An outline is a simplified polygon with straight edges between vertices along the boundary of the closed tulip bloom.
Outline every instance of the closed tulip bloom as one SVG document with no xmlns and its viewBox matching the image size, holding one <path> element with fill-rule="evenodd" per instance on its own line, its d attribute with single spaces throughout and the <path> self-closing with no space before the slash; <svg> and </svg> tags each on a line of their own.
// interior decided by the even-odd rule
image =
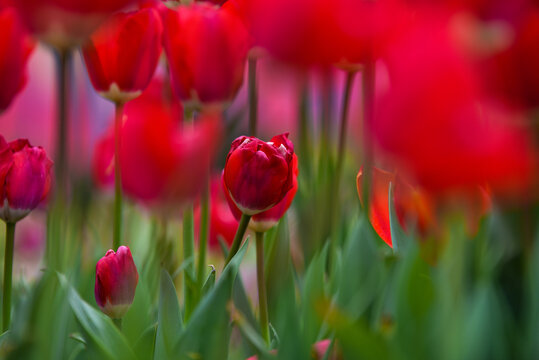
<svg viewBox="0 0 539 360">
<path fill-rule="evenodd" d="M 26 26 L 43 41 L 60 49 L 63 49 L 79 45 L 111 14 L 135 2 L 134 0 L 100 0 L 96 1 L 78 0 L 8 0 L 17 8 Z"/>
<path fill-rule="evenodd" d="M 197 107 L 214 104 L 223 105 L 233 100 L 242 83 L 244 69 L 249 43 L 248 34 L 243 24 L 235 15 L 205 3 L 196 3 L 189 6 L 180 6 L 176 10 L 168 9 L 163 13 L 164 23 L 164 46 L 169 62 L 172 82 L 178 95 L 186 105 Z"/>
<path fill-rule="evenodd" d="M 7 143 L 0 135 L 0 218 L 7 222 L 14 223 L 25 217 L 28 213 L 38 206 L 48 195 L 51 185 L 51 173 L 52 163 L 48 158 L 44 150 L 40 147 L 34 147 L 25 139 L 20 139 Z"/>
<path fill-rule="evenodd" d="M 291 205 L 297 191 L 298 186 L 297 179 L 298 171 L 296 154 L 293 154 L 292 166 L 293 170 L 292 188 L 288 191 L 282 200 L 267 210 L 252 216 L 248 226 L 253 232 L 266 232 L 278 223 Z M 237 220 L 240 220 L 242 213 L 231 198 L 229 193 L 225 190 L 226 199 L 231 210 Z M 294 148 L 291 142 L 285 135 L 281 135 L 273 139 L 277 138 L 289 147 Z M 224 175 L 222 178 L 223 189 L 227 189 L 224 183 Z"/>
<path fill-rule="evenodd" d="M 272 138 L 270 142 L 265 142 L 257 138 L 242 136 L 233 141 L 227 157 L 223 175 L 225 190 L 230 196 L 236 206 L 246 215 L 254 215 L 267 210 L 280 202 L 293 187 L 294 175 L 294 150 L 292 144 L 287 138 L 288 134 L 283 134 Z"/>
<path fill-rule="evenodd" d="M 129 248 L 125 246 L 120 246 L 115 254 L 112 249 L 108 250 L 105 256 L 99 260 L 96 266 L 95 298 L 98 305 L 105 314 L 114 319 L 122 318 L 128 310 L 133 301 L 138 280 L 138 273 Z"/>
<path fill-rule="evenodd" d="M 22 90 L 26 83 L 26 67 L 27 61 L 33 49 L 33 43 L 29 36 L 23 27 L 18 16 L 13 8 L 7 7 L 0 10 L 0 40 L 0 114 L 7 109 L 16 95 Z"/>
<path fill-rule="evenodd" d="M 96 31 L 85 44 L 82 50 L 88 72 L 93 85 L 100 95 L 112 101 L 123 102 L 137 97 L 148 85 L 156 68 L 161 51 L 162 26 L 158 12 L 150 7 L 138 11 L 127 13 L 119 13 L 113 16 Z"/>
</svg>

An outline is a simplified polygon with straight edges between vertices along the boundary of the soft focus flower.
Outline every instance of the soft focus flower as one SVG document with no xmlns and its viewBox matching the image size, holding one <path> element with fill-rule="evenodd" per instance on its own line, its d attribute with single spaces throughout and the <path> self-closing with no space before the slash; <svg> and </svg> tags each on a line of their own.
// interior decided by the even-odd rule
<svg viewBox="0 0 539 360">
<path fill-rule="evenodd" d="M 82 50 L 90 78 L 94 87 L 103 97 L 116 102 L 124 102 L 138 96 L 148 85 L 156 68 L 161 51 L 162 26 L 158 12 L 150 7 L 135 12 L 115 14 L 94 33 L 85 44 Z"/>
<path fill-rule="evenodd" d="M 494 192 L 509 193 L 520 191 L 532 182 L 533 168 L 535 160 L 533 147 L 527 134 L 511 124 L 516 122 L 514 116 L 486 97 L 474 68 L 453 43 L 444 24 L 431 18 L 428 22 L 420 22 L 403 33 L 402 37 L 391 46 L 385 57 L 390 77 L 390 90 L 378 101 L 375 120 L 370 127 L 382 153 L 390 157 L 401 172 L 408 174 L 421 185 L 431 191 L 444 192 L 473 188 L 488 183 Z"/>
<path fill-rule="evenodd" d="M 312 353 L 313 359 L 317 360 L 321 360 L 326 358 L 325 356 L 331 344 L 331 340 L 325 339 L 326 340 L 321 340 L 312 345 Z M 337 360 L 342 359 L 342 356 L 334 343 L 332 350 L 327 359 L 330 360 Z"/>
<path fill-rule="evenodd" d="M 121 176 L 123 189 L 127 195 L 149 206 L 162 208 L 184 202 L 195 197 L 201 189 L 205 178 L 209 177 L 210 164 L 215 151 L 219 145 L 221 135 L 221 122 L 219 116 L 210 114 L 202 114 L 193 125 L 186 126 L 182 129 L 180 125 L 181 111 L 177 103 L 166 100 L 167 87 L 156 83 L 138 98 L 126 104 L 122 129 L 122 140 L 120 152 L 121 162 Z M 94 177 L 99 185 L 112 182 L 114 172 L 113 153 L 113 132 L 111 128 L 99 143 L 94 154 Z"/>
<path fill-rule="evenodd" d="M 95 1 L 79 0 L 7 0 L 17 8 L 20 15 L 27 27 L 42 40 L 47 43 L 60 49 L 76 46 L 83 42 L 99 25 L 104 20 L 112 13 L 121 9 L 134 2 L 134 0 L 99 0 Z"/>
<path fill-rule="evenodd" d="M 14 9 L 9 7 L 4 8 L 0 8 L 0 47 L 0 114 L 9 107 L 14 97 L 22 90 L 26 83 L 26 63 L 34 47 L 32 42 L 29 36 L 24 29 Z"/>
<path fill-rule="evenodd" d="M 229 13 L 211 5 L 202 3 L 196 3 L 189 6 L 179 6 L 176 10 L 168 9 L 164 12 L 164 46 L 169 62 L 172 82 L 178 95 L 186 105 L 199 107 L 203 105 L 220 104 L 228 103 L 232 100 L 242 84 L 244 67 L 248 48 L 248 35 L 246 29 L 238 18 Z"/>
<path fill-rule="evenodd" d="M 294 150 L 287 138 L 288 134 L 282 134 L 272 138 L 270 142 L 265 142 L 254 137 L 242 136 L 233 141 L 227 157 L 223 175 L 224 187 L 236 205 L 244 214 L 253 215 L 266 211 L 281 201 L 293 187 L 294 171 Z"/>
<path fill-rule="evenodd" d="M 95 298 L 98 305 L 105 314 L 114 319 L 123 317 L 131 305 L 133 301 L 138 280 L 138 273 L 129 248 L 125 246 L 120 246 L 116 253 L 111 249 L 107 251 L 106 255 L 97 262 L 96 269 Z"/>
<path fill-rule="evenodd" d="M 221 184 L 221 178 L 217 176 L 210 181 L 210 198 L 209 203 L 210 207 L 209 220 L 209 228 L 208 245 L 210 250 L 218 252 L 220 249 L 219 238 L 222 238 L 223 241 L 230 246 L 232 243 L 238 226 L 238 222 L 235 216 L 230 209 Z M 199 234 L 200 222 L 200 204 L 194 209 L 194 221 L 196 234 Z"/>
<path fill-rule="evenodd" d="M 252 231 L 259 232 L 266 232 L 278 223 L 290 206 L 296 194 L 298 185 L 297 180 L 298 171 L 297 158 L 296 154 L 294 152 L 291 166 L 293 170 L 292 186 L 281 201 L 267 210 L 256 214 L 252 216 L 248 226 Z M 226 190 L 226 186 L 224 182 L 224 174 L 223 172 L 222 180 L 222 184 L 226 197 L 229 206 L 236 219 L 239 221 L 241 217 L 242 213 L 236 205 Z M 272 140 L 277 146 L 284 143 L 287 148 L 293 149 L 293 143 L 287 138 L 287 134 L 274 137 Z"/>
<path fill-rule="evenodd" d="M 0 209 L 0 218 L 7 222 L 16 222 L 23 218 L 31 211 L 38 206 L 40 202 L 46 198 L 51 186 L 51 171 L 52 163 L 48 158 L 44 150 L 40 147 L 32 147 L 26 139 L 20 139 L 7 143 L 1 135 L 0 138 L 0 203 L 2 206 Z"/>
</svg>

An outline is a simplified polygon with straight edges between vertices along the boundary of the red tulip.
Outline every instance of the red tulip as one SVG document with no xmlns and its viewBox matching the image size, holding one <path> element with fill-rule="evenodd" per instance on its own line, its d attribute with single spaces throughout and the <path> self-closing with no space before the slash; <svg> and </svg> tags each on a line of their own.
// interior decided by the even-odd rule
<svg viewBox="0 0 539 360">
<path fill-rule="evenodd" d="M 208 244 L 210 250 L 220 251 L 219 238 L 222 238 L 226 244 L 231 245 L 233 241 L 238 225 L 238 221 L 231 211 L 228 204 L 221 184 L 221 180 L 218 176 L 212 179 L 210 186 L 210 203 L 209 226 L 209 231 Z M 194 211 L 195 231 L 198 231 L 200 227 L 200 206 L 197 206 Z"/>
<path fill-rule="evenodd" d="M 394 43 L 385 57 L 388 65 L 391 85 L 388 93 L 380 98 L 371 130 L 383 153 L 391 158 L 403 173 L 410 174 L 422 186 L 431 191 L 440 192 L 475 188 L 479 185 L 489 184 L 493 191 L 508 193 L 521 190 L 532 182 L 532 173 L 535 162 L 534 150 L 527 134 L 511 125 L 514 119 L 486 98 L 473 66 L 451 41 L 446 27 L 429 18 L 429 23 L 419 24 L 403 34 L 402 38 Z"/>
<path fill-rule="evenodd" d="M 228 103 L 233 99 L 242 84 L 244 68 L 248 47 L 248 35 L 246 29 L 238 18 L 230 13 L 208 4 L 196 3 L 189 6 L 179 6 L 177 10 L 167 9 L 164 13 L 164 46 L 169 62 L 172 82 L 178 95 L 185 104 L 199 107 L 203 105 Z"/>
<path fill-rule="evenodd" d="M 161 50 L 162 27 L 160 17 L 157 11 L 151 8 L 147 8 L 135 12 L 115 14 L 95 32 L 91 36 L 82 49 L 87 69 L 94 88 L 104 97 L 115 102 L 124 102 L 138 96 L 148 86 L 157 65 Z"/>
<path fill-rule="evenodd" d="M 52 163 L 48 158 L 44 150 L 40 147 L 32 147 L 27 139 L 20 139 L 7 143 L 1 135 L 0 137 L 0 202 L 2 206 L 0 209 L 0 218 L 7 222 L 16 222 L 23 218 L 31 211 L 38 206 L 40 202 L 46 198 L 50 189 L 51 183 L 51 171 Z"/>
<path fill-rule="evenodd" d="M 293 154 L 292 166 L 293 170 L 292 188 L 288 191 L 282 200 L 267 210 L 252 216 L 248 226 L 252 231 L 259 232 L 266 232 L 278 223 L 290 206 L 296 194 L 298 185 L 297 180 L 298 171 L 297 164 L 297 158 L 296 154 Z M 242 212 L 236 205 L 226 190 L 226 186 L 224 182 L 224 174 L 223 172 L 222 181 L 222 186 L 230 209 L 238 222 L 241 218 Z M 282 135 L 281 136 L 289 147 L 293 147 L 292 143 Z"/>
<path fill-rule="evenodd" d="M 272 138 L 270 142 L 265 142 L 254 137 L 242 136 L 233 141 L 227 157 L 223 175 L 225 191 L 229 194 L 235 204 L 244 214 L 253 215 L 266 211 L 281 201 L 293 186 L 294 170 L 293 164 L 294 150 L 291 142 L 287 138 L 289 134 L 282 134 Z"/>
<path fill-rule="evenodd" d="M 129 248 L 125 246 L 120 246 L 116 253 L 111 249 L 107 251 L 106 255 L 97 262 L 96 269 L 95 296 L 96 301 L 101 310 L 107 315 L 113 319 L 122 318 L 128 310 L 133 301 L 138 280 L 138 273 Z"/>
<path fill-rule="evenodd" d="M 9 107 L 14 97 L 22 90 L 26 83 L 26 63 L 33 49 L 33 43 L 27 33 L 23 28 L 19 18 L 13 8 L 8 7 L 0 10 L 0 40 L 0 114 Z"/>
<path fill-rule="evenodd" d="M 45 42 L 58 48 L 63 49 L 79 45 L 98 27 L 101 22 L 114 12 L 120 10 L 135 1 L 133 0 L 99 0 L 95 1 L 79 0 L 8 0 L 18 9 L 23 21 L 32 32 Z"/>
</svg>

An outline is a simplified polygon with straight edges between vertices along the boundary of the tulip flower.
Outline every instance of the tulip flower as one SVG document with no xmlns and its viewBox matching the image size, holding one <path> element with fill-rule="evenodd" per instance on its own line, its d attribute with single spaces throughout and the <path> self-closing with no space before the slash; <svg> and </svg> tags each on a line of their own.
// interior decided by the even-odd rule
<svg viewBox="0 0 539 360">
<path fill-rule="evenodd" d="M 282 134 L 272 138 L 270 142 L 265 142 L 254 137 L 242 136 L 233 141 L 227 157 L 223 175 L 225 189 L 241 212 L 251 216 L 260 213 L 269 209 L 281 201 L 293 186 L 294 172 L 294 150 L 292 144 L 288 139 L 288 134 Z"/>
<path fill-rule="evenodd" d="M 125 246 L 120 246 L 115 254 L 112 249 L 108 250 L 104 257 L 97 262 L 96 269 L 95 296 L 96 301 L 101 310 L 107 315 L 113 319 L 121 319 L 128 310 L 133 301 L 138 280 L 138 273 L 129 248 Z"/>
<path fill-rule="evenodd" d="M 9 0 L 18 10 L 26 26 L 43 41 L 59 49 L 67 49 L 81 44 L 99 25 L 104 20 L 112 13 L 121 9 L 134 2 L 134 0 L 101 0 L 97 1 L 75 0 Z"/>
<path fill-rule="evenodd" d="M 234 98 L 242 83 L 244 69 L 248 48 L 248 33 L 240 20 L 232 14 L 205 3 L 196 3 L 189 6 L 180 6 L 176 10 L 168 9 L 164 12 L 164 47 L 169 63 L 172 82 L 178 95 L 186 106 L 195 107 L 214 104 L 222 105 L 228 103 Z"/>
<path fill-rule="evenodd" d="M 95 32 L 91 36 L 84 46 L 82 51 L 91 81 L 97 92 L 104 97 L 114 102 L 125 102 L 139 96 L 148 85 L 156 68 L 161 51 L 162 26 L 158 12 L 150 7 L 135 12 L 115 14 Z"/>
<path fill-rule="evenodd" d="M 24 29 L 17 14 L 12 7 L 7 7 L 0 10 L 0 40 L 0 114 L 7 109 L 16 95 L 22 90 L 26 83 L 26 64 L 30 55 L 34 48 L 32 40 Z"/>
</svg>

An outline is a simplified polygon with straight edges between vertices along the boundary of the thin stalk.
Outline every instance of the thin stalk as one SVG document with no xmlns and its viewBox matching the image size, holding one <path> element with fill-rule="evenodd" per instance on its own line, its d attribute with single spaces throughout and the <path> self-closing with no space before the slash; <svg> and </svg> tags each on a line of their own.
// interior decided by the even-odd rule
<svg viewBox="0 0 539 360">
<path fill-rule="evenodd" d="M 259 317 L 261 332 L 262 336 L 266 342 L 269 347 L 270 344 L 269 329 L 268 310 L 267 299 L 266 284 L 264 270 L 264 232 L 256 232 L 256 255 L 257 277 L 258 292 L 259 308 Z"/>
<path fill-rule="evenodd" d="M 68 185 L 67 175 L 68 173 L 67 152 L 68 130 L 67 107 L 68 67 L 71 56 L 70 50 L 56 50 L 57 100 L 57 130 L 55 162 L 56 178 L 56 195 L 62 202 L 67 199 Z"/>
<path fill-rule="evenodd" d="M 340 180 L 342 176 L 343 167 L 345 155 L 346 141 L 346 135 L 348 118 L 350 98 L 353 81 L 356 73 L 350 70 L 347 74 L 345 82 L 342 102 L 340 127 L 338 143 L 338 148 L 336 170 L 336 180 L 335 178 L 336 186 L 336 192 L 337 196 L 340 184 Z"/>
<path fill-rule="evenodd" d="M 115 105 L 115 151 L 114 156 L 115 190 L 114 207 L 113 240 L 113 249 L 117 250 L 121 243 L 122 217 L 122 196 L 121 173 L 120 151 L 121 145 L 121 129 L 122 125 L 124 104 L 118 101 Z"/>
<path fill-rule="evenodd" d="M 4 272 L 3 295 L 3 332 L 9 329 L 10 322 L 11 308 L 12 277 L 13 261 L 14 238 L 15 232 L 15 227 L 16 223 L 8 222 L 6 224 L 5 248 L 4 261 Z"/>
<path fill-rule="evenodd" d="M 249 57 L 248 62 L 248 91 L 249 113 L 249 136 L 256 136 L 257 130 L 258 106 L 258 95 L 257 88 L 256 71 L 257 61 L 256 57 Z"/>
<path fill-rule="evenodd" d="M 193 213 L 193 209 L 192 205 L 189 205 L 183 215 L 183 239 L 184 261 L 187 261 L 194 258 L 194 236 Z M 194 309 L 195 294 L 193 292 L 193 287 L 191 281 L 194 280 L 194 265 L 192 261 L 185 269 L 184 284 L 184 320 L 187 322 Z"/>
<path fill-rule="evenodd" d="M 251 217 L 251 215 L 242 214 L 239 225 L 238 226 L 237 231 L 228 255 L 225 261 L 225 267 L 230 262 L 233 257 L 238 251 L 240 247 L 243 237 L 245 233 Z"/>
<path fill-rule="evenodd" d="M 112 319 L 114 324 L 115 324 L 119 331 L 121 332 L 122 330 L 122 320 L 121 318 L 115 319 L 117 318 L 113 319 Z"/>
<path fill-rule="evenodd" d="M 209 183 L 207 182 L 204 190 L 202 195 L 200 213 L 200 230 L 198 260 L 197 278 L 198 280 L 198 290 L 202 293 L 202 288 L 204 284 L 205 277 L 206 259 L 209 225 L 210 202 L 209 199 Z"/>
<path fill-rule="evenodd" d="M 370 135 L 371 127 L 374 115 L 374 98 L 375 76 L 375 64 L 373 59 L 368 59 L 365 63 L 362 72 L 363 111 L 363 135 L 362 133 L 364 151 L 363 156 L 363 172 L 364 180 L 362 189 L 364 209 L 369 209 L 369 196 L 371 184 L 372 164 L 373 160 L 371 135 Z"/>
</svg>

